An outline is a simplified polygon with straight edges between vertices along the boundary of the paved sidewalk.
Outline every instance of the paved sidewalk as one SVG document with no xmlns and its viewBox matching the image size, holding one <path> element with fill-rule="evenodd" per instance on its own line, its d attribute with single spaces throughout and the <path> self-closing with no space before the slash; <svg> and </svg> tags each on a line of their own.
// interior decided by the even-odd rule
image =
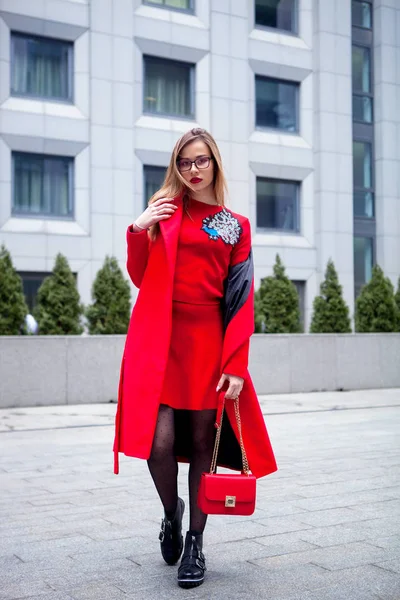
<svg viewBox="0 0 400 600">
<path fill-rule="evenodd" d="M 164 565 L 159 553 L 157 537 L 162 512 L 144 461 L 121 457 L 121 475 L 112 475 L 112 446 L 115 405 L 45 407 L 0 410 L 0 599 L 71 600 L 168 600 L 181 599 L 234 600 L 400 600 L 400 389 L 355 392 L 266 396 L 260 398 L 280 468 L 279 472 L 259 481 L 256 513 L 250 518 L 211 517 L 204 537 L 208 569 L 206 583 L 195 591 L 182 590 L 175 585 L 176 568 Z M 181 494 L 187 500 L 186 486 L 187 466 L 180 467 Z"/>
</svg>

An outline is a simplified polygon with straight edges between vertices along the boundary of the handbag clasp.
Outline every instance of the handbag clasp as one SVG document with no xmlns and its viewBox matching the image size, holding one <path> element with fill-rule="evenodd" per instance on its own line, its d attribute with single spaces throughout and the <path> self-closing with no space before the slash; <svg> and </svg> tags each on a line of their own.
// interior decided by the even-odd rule
<svg viewBox="0 0 400 600">
<path fill-rule="evenodd" d="M 236 496 L 229 496 L 227 495 L 225 499 L 225 507 L 232 508 L 234 508 L 236 504 Z"/>
</svg>

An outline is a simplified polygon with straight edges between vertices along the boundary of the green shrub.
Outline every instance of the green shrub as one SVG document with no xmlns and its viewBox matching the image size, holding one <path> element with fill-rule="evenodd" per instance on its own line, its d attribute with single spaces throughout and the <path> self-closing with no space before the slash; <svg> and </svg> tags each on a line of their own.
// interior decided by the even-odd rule
<svg viewBox="0 0 400 600">
<path fill-rule="evenodd" d="M 273 276 L 269 276 L 263 279 L 257 294 L 257 300 L 255 305 L 256 319 L 255 327 L 268 333 L 298 333 L 302 331 L 300 320 L 299 299 L 297 291 L 295 286 L 286 275 L 284 266 L 278 254 L 273 269 Z"/>
<path fill-rule="evenodd" d="M 55 265 L 52 274 L 44 280 L 38 291 L 37 302 L 34 313 L 38 323 L 39 329 L 39 334 L 46 335 L 78 335 L 83 332 L 83 328 L 81 324 L 81 317 L 83 313 L 83 307 L 80 301 L 79 294 L 74 276 L 71 271 L 67 259 L 59 253 L 56 258 Z"/>
<path fill-rule="evenodd" d="M 342 287 L 339 282 L 337 273 L 333 262 L 329 259 L 325 274 L 325 280 L 321 283 L 320 290 L 320 295 L 314 299 L 312 320 L 310 328 L 310 333 L 351 333 L 351 325 L 349 315 L 349 309 L 343 298 L 342 291 Z"/>
<path fill-rule="evenodd" d="M 90 334 L 125 334 L 128 328 L 131 309 L 131 295 L 129 283 L 124 277 L 116 259 L 112 257 L 107 256 L 103 266 L 97 273 L 92 289 L 92 294 L 93 304 L 86 308 L 86 313 Z"/>
<path fill-rule="evenodd" d="M 262 304 L 260 294 L 260 290 L 256 290 L 254 294 L 254 305 L 255 333 L 262 333 L 264 330 L 265 320 L 265 316 L 262 309 Z"/>
<path fill-rule="evenodd" d="M 356 302 L 355 321 L 356 327 L 356 331 L 361 333 L 374 332 L 393 332 L 397 330 L 397 310 L 393 286 L 390 280 L 384 274 L 380 267 L 377 265 L 373 267 L 371 280 L 362 288 Z"/>
<path fill-rule="evenodd" d="M 397 308 L 397 321 L 398 325 L 397 327 L 397 331 L 400 332 L 400 278 L 399 276 L 398 281 L 397 290 L 395 296 L 395 300 Z"/>
<path fill-rule="evenodd" d="M 25 318 L 28 313 L 28 308 L 25 300 L 21 278 L 18 274 L 13 265 L 10 254 L 3 244 L 0 249 L 0 335 L 16 335 L 26 333 Z"/>
</svg>

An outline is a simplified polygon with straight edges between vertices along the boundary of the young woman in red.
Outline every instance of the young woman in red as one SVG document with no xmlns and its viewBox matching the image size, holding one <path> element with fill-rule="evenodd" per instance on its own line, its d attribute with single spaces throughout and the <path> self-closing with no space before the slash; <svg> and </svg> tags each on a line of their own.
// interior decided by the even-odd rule
<svg viewBox="0 0 400 600">
<path fill-rule="evenodd" d="M 232 399 L 239 397 L 243 438 L 251 470 L 257 478 L 276 471 L 276 464 L 256 395 L 247 369 L 250 337 L 254 327 L 253 304 L 253 268 L 249 219 L 226 209 L 224 194 L 226 187 L 219 150 L 212 136 L 201 128 L 188 131 L 176 142 L 162 188 L 150 199 L 148 207 L 127 230 L 128 255 L 127 268 L 133 283 L 140 289 L 132 315 L 122 361 L 114 446 L 116 474 L 118 471 L 118 453 L 145 459 L 164 508 L 164 516 L 159 537 L 163 559 L 172 566 L 183 555 L 178 571 L 178 584 L 182 587 L 195 587 L 203 582 L 206 568 L 203 550 L 203 534 L 207 517 L 198 507 L 197 498 L 201 474 L 209 471 L 214 447 L 216 412 L 226 398 L 226 412 L 217 464 L 241 470 L 241 455 Z M 177 488 L 178 461 L 189 462 L 190 525 L 183 545 L 182 520 L 185 507 Z"/>
</svg>

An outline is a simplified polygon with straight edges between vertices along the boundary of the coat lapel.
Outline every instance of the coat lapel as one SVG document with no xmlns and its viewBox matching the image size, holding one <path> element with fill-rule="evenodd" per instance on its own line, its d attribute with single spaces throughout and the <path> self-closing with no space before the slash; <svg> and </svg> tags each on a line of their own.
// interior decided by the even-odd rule
<svg viewBox="0 0 400 600">
<path fill-rule="evenodd" d="M 183 203 L 181 198 L 177 198 L 176 201 L 178 208 L 173 216 L 169 219 L 160 222 L 160 229 L 164 243 L 166 258 L 168 266 L 169 274 L 172 284 L 174 275 L 176 257 L 179 235 L 183 212 Z"/>
</svg>

